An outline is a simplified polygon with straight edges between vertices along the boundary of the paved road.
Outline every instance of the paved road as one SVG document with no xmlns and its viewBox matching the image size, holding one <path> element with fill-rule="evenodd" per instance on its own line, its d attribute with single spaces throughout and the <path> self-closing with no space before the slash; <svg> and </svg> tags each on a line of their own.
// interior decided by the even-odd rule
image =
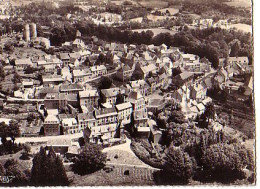
<svg viewBox="0 0 260 189">
<path fill-rule="evenodd" d="M 50 136 L 34 137 L 22 137 L 16 138 L 15 142 L 18 143 L 35 142 L 47 142 L 48 140 L 61 139 L 68 139 L 68 138 L 72 140 L 75 139 L 80 138 L 78 137 L 83 137 L 83 133 L 78 133 L 74 134 L 68 135 Z"/>
</svg>

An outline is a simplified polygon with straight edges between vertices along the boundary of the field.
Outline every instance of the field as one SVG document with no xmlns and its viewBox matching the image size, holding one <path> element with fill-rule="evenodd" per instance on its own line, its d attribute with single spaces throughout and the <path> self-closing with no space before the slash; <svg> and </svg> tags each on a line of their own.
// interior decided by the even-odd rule
<svg viewBox="0 0 260 189">
<path fill-rule="evenodd" d="M 77 175 L 67 169 L 69 178 L 74 181 L 70 184 L 73 186 L 109 186 L 114 185 L 112 186 L 127 185 L 134 186 L 153 185 L 155 184 L 153 176 L 153 172 L 157 170 L 151 168 L 140 160 L 132 153 L 129 150 L 131 149 L 127 146 L 130 144 L 123 144 L 124 150 L 119 150 L 115 148 L 119 148 L 121 146 L 116 146 L 109 148 L 111 149 L 113 148 L 116 150 L 109 150 L 105 153 L 107 153 L 107 165 L 105 166 L 112 168 L 112 171 L 108 171 L 102 170 L 96 172 L 88 175 L 82 176 Z"/>
<path fill-rule="evenodd" d="M 173 35 L 177 32 L 172 30 L 161 28 L 151 28 L 149 29 L 140 29 L 132 30 L 133 32 L 137 31 L 135 32 L 142 33 L 140 32 L 150 30 L 154 33 L 154 37 L 155 36 L 161 33 L 169 33 Z"/>
<path fill-rule="evenodd" d="M 230 6 L 236 7 L 247 8 L 251 8 L 252 2 L 251 4 L 251 0 L 236 0 L 233 2 L 226 2 L 224 3 Z"/>
<path fill-rule="evenodd" d="M 229 27 L 233 28 L 237 28 L 235 29 L 240 30 L 242 31 L 245 32 L 249 33 L 247 32 L 252 33 L 252 26 L 251 25 L 243 24 L 233 24 Z"/>
<path fill-rule="evenodd" d="M 217 108 L 217 109 L 219 113 L 219 117 L 226 119 L 229 126 L 230 127 L 241 132 L 251 139 L 256 137 L 255 136 L 255 120 L 253 111 L 242 102 L 240 102 L 228 99 L 226 105 L 222 105 Z M 233 110 L 232 111 L 232 112 L 229 111 Z"/>
<path fill-rule="evenodd" d="M 139 1 L 139 3 L 143 6 L 147 8 L 164 8 L 168 6 L 168 2 L 157 0 L 147 0 L 145 1 Z"/>
<path fill-rule="evenodd" d="M 108 173 L 103 170 L 98 171 L 92 174 L 87 175 L 83 176 L 75 175 L 71 172 L 67 173 L 70 179 L 74 177 L 73 181 L 70 186 L 120 186 L 124 185 L 131 186 L 140 186 L 151 185 L 155 185 L 155 183 L 153 180 L 153 171 L 148 169 L 123 166 L 115 166 L 112 171 Z M 124 175 L 125 171 L 129 171 L 129 175 Z"/>
<path fill-rule="evenodd" d="M 169 11 L 170 15 L 174 15 L 178 13 L 179 11 L 179 9 L 173 8 L 166 8 L 158 10 L 162 13 L 166 13 L 167 9 Z"/>
</svg>

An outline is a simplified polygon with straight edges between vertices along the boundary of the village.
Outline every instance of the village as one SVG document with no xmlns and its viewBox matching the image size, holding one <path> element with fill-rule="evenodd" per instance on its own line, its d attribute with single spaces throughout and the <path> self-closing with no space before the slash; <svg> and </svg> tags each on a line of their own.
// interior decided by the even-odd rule
<svg viewBox="0 0 260 189">
<path fill-rule="evenodd" d="M 75 157 L 81 153 L 81 148 L 86 144 L 97 144 L 102 146 L 103 151 L 114 153 L 113 149 L 119 150 L 117 154 L 123 153 L 119 151 L 124 147 L 126 152 L 134 155 L 138 165 L 143 166 L 147 169 L 154 171 L 151 167 L 160 168 L 144 160 L 137 148 L 139 140 L 143 141 L 140 145 L 148 142 L 152 150 L 152 157 L 161 156 L 160 152 L 165 150 L 161 142 L 166 140 L 165 133 L 167 133 L 172 121 L 181 125 L 188 130 L 192 128 L 200 133 L 206 132 L 197 125 L 207 122 L 206 129 L 211 129 L 216 133 L 221 132 L 242 144 L 248 145 L 253 143 L 253 129 L 244 134 L 241 130 L 234 128 L 236 116 L 243 117 L 246 113 L 231 104 L 236 104 L 242 107 L 249 107 L 253 98 L 253 66 L 247 56 L 235 56 L 219 57 L 217 66 L 212 66 L 212 62 L 205 57 L 201 57 L 195 54 L 186 53 L 179 48 L 163 44 L 159 45 L 133 44 L 105 41 L 95 36 L 91 36 L 89 43 L 84 42 L 82 33 L 77 29 L 75 39 L 63 42 L 61 46 L 54 46 L 48 37 L 38 36 L 38 27 L 45 28 L 34 22 L 27 22 L 23 26 L 23 32 L 11 32 L 3 34 L 0 39 L 1 51 L 0 58 L 1 62 L 0 73 L 0 120 L 1 124 L 11 125 L 15 122 L 19 127 L 19 135 L 14 136 L 15 143 L 30 145 L 32 154 L 38 153 L 41 146 L 53 147 L 55 153 L 62 157 L 64 164 L 70 165 Z M 196 19 L 188 26 L 191 28 L 195 27 L 200 29 L 214 27 L 230 29 L 230 24 L 223 20 L 213 23 L 213 19 Z M 111 23 L 122 25 L 122 16 L 102 13 L 97 16 L 95 14 L 89 17 L 96 24 L 104 24 L 111 27 Z M 80 1 L 75 1 L 74 6 L 81 6 L 88 10 L 93 9 L 93 5 L 85 5 Z M 158 17 L 158 10 L 153 10 L 146 18 Z M 166 15 L 170 17 L 175 14 L 166 10 L 159 15 Z M 243 120 L 251 126 L 251 118 L 245 116 Z M 73 15 L 69 15 L 70 20 L 76 19 Z M 111 159 L 107 166 L 114 165 Z M 251 112 L 251 108 L 246 108 L 245 111 Z M 180 31 L 176 25 L 175 32 Z M 147 174 L 145 178 L 152 180 Z"/>
</svg>

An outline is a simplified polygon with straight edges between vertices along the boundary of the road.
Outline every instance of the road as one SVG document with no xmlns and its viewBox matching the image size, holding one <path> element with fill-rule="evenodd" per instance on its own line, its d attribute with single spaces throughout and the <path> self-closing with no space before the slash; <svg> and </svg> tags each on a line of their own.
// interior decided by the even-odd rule
<svg viewBox="0 0 260 189">
<path fill-rule="evenodd" d="M 18 143 L 35 142 L 47 142 L 48 140 L 61 139 L 68 139 L 68 138 L 72 140 L 75 139 L 82 137 L 83 137 L 83 133 L 77 133 L 75 134 L 67 135 L 51 136 L 34 137 L 22 137 L 16 138 L 15 142 Z"/>
</svg>

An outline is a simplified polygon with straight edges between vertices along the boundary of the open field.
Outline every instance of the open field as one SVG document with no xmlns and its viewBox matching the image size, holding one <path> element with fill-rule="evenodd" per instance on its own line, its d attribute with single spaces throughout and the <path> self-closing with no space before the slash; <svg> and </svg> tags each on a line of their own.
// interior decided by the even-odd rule
<svg viewBox="0 0 260 189">
<path fill-rule="evenodd" d="M 255 136 L 255 121 L 254 114 L 251 109 L 241 102 L 230 100 L 228 98 L 226 105 L 223 105 L 223 104 L 217 108 L 217 109 L 219 113 L 219 117 L 226 119 L 229 126 L 230 127 L 239 131 L 246 135 L 246 136 L 250 138 L 254 138 Z M 232 110 L 232 113 L 229 112 Z"/>
<path fill-rule="evenodd" d="M 229 27 L 234 28 L 238 29 L 236 30 L 240 30 L 244 32 L 245 32 L 249 33 L 247 32 L 252 33 L 252 26 L 250 25 L 244 24 L 238 23 L 240 24 L 233 24 Z"/>
<path fill-rule="evenodd" d="M 233 2 L 226 2 L 224 3 L 230 6 L 236 7 L 247 8 L 251 8 L 252 2 L 251 4 L 251 0 L 236 0 Z"/>
<path fill-rule="evenodd" d="M 168 6 L 168 2 L 157 0 L 147 0 L 145 1 L 139 1 L 139 3 L 143 6 L 147 8 L 164 8 Z"/>
<path fill-rule="evenodd" d="M 141 33 L 143 31 L 147 32 L 145 31 L 150 30 L 154 33 L 154 37 L 155 36 L 161 33 L 169 33 L 173 35 L 177 32 L 175 31 L 163 28 L 150 28 L 148 29 L 136 29 L 131 31 Z"/>
<path fill-rule="evenodd" d="M 74 173 L 70 172 L 67 173 L 68 177 L 74 181 L 70 185 L 72 186 L 123 186 L 121 185 L 136 186 L 155 185 L 155 183 L 153 180 L 153 170 L 142 168 L 138 168 L 123 166 L 115 166 L 112 171 L 108 173 L 103 170 L 101 170 L 91 174 L 83 176 L 75 175 Z M 124 175 L 125 171 L 129 171 L 129 175 Z"/>
<path fill-rule="evenodd" d="M 170 14 L 170 15 L 174 15 L 178 13 L 179 13 L 179 9 L 173 8 L 163 8 L 165 9 L 160 9 L 159 12 L 164 13 L 168 12 L 166 11 L 168 10 Z"/>
</svg>

